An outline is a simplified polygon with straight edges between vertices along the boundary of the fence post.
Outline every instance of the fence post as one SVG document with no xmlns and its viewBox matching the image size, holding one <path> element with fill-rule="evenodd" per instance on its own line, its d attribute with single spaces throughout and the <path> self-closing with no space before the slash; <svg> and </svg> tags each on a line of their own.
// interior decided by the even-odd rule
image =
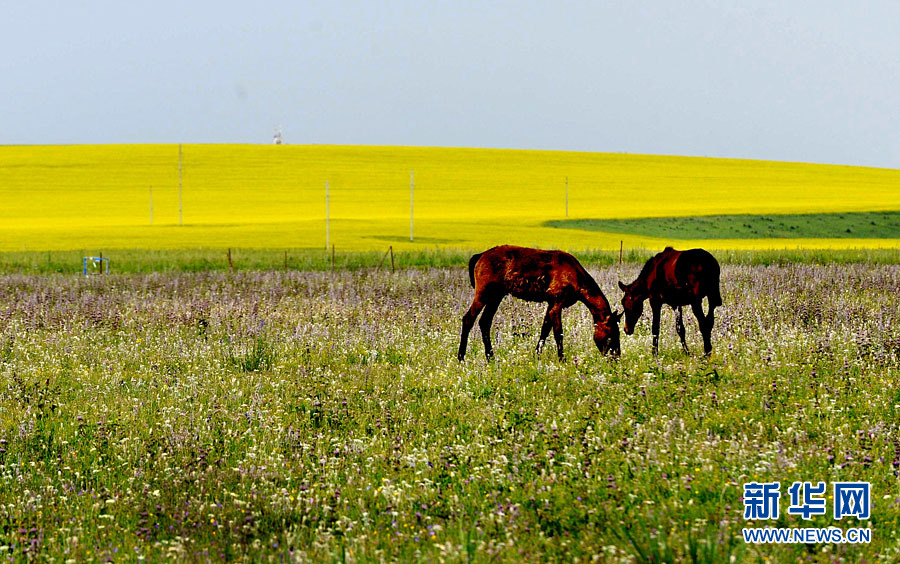
<svg viewBox="0 0 900 564">
<path fill-rule="evenodd" d="M 232 259 L 231 250 L 232 249 L 228 248 L 227 253 L 227 258 L 230 270 L 233 274 L 234 271 Z"/>
<path fill-rule="evenodd" d="M 391 262 L 392 274 L 396 271 L 395 270 L 394 255 L 392 250 L 392 246 L 389 246 L 389 250 L 391 259 Z"/>
<path fill-rule="evenodd" d="M 620 246 L 619 261 L 619 265 L 622 265 L 623 261 L 623 240 L 620 240 Z"/>
</svg>

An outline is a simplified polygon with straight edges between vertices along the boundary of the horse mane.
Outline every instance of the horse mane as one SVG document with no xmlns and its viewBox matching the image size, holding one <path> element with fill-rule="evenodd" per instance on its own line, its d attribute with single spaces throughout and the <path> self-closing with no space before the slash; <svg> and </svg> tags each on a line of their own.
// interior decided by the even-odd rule
<svg viewBox="0 0 900 564">
<path fill-rule="evenodd" d="M 646 261 L 635 282 L 640 281 L 644 281 L 648 278 L 652 271 L 652 270 L 656 268 L 660 261 L 662 261 L 669 252 L 675 252 L 674 247 L 668 246 L 661 252 L 655 255 Z"/>
<path fill-rule="evenodd" d="M 659 260 L 659 254 L 653 257 L 647 261 L 642 268 L 638 276 L 637 280 L 646 280 L 649 276 L 653 269 L 655 269 L 657 264 Z"/>
</svg>

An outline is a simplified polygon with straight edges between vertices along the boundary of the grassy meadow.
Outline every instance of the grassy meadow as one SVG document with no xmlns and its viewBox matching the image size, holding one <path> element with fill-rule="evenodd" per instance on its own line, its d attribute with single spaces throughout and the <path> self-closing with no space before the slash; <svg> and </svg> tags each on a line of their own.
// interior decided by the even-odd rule
<svg viewBox="0 0 900 564">
<path fill-rule="evenodd" d="M 724 159 L 571 152 L 403 147 L 230 145 L 185 145 L 182 149 L 182 226 L 179 222 L 179 149 L 177 145 L 107 146 L 20 146 L 0 149 L 0 251 L 81 250 L 92 254 L 117 249 L 180 249 L 221 248 L 324 249 L 325 245 L 325 184 L 330 185 L 330 241 L 340 251 L 416 251 L 439 248 L 479 250 L 501 242 L 575 250 L 632 248 L 659 249 L 668 244 L 723 249 L 843 248 L 899 248 L 900 238 L 859 234 L 837 240 L 819 235 L 791 239 L 730 237 L 728 229 L 721 229 L 716 240 L 684 238 L 684 234 L 558 229 L 545 225 L 546 221 L 697 216 L 729 214 L 786 214 L 900 211 L 900 171 L 857 167 Z M 410 243 L 410 172 L 415 173 L 414 241 Z"/>
<path fill-rule="evenodd" d="M 857 262 L 848 264 L 724 265 L 722 275 L 725 306 L 717 311 L 711 360 L 699 357 L 700 340 L 693 317 L 687 316 L 690 357 L 680 352 L 671 311 L 664 311 L 660 359 L 650 355 L 649 320 L 642 319 L 617 362 L 600 357 L 593 345 L 589 315 L 578 305 L 564 313 L 567 362 L 559 363 L 550 349 L 537 359 L 533 352 L 543 307 L 507 299 L 497 315 L 494 336 L 497 359 L 487 364 L 476 328 L 465 363 L 455 361 L 460 318 L 472 295 L 466 271 L 460 267 L 405 269 L 399 271 L 155 273 L 100 276 L 5 274 L 0 284 L 0 561 L 373 561 L 828 562 L 895 562 L 900 555 L 900 418 L 900 266 Z M 786 514 L 787 494 L 783 488 L 780 526 L 871 526 L 871 545 L 748 545 L 743 543 L 742 484 L 751 481 L 871 481 L 874 505 L 868 522 L 817 517 L 807 522 Z M 642 264 L 590 264 L 589 268 L 604 290 L 635 277 Z"/>
</svg>

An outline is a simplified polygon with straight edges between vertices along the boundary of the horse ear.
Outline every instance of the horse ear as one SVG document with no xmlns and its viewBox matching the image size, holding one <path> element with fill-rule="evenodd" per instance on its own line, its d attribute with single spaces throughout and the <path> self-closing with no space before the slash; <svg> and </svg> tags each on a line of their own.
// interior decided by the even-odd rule
<svg viewBox="0 0 900 564">
<path fill-rule="evenodd" d="M 618 284 L 619 288 L 623 291 L 626 291 L 627 288 L 625 284 L 621 281 L 619 281 Z"/>
</svg>

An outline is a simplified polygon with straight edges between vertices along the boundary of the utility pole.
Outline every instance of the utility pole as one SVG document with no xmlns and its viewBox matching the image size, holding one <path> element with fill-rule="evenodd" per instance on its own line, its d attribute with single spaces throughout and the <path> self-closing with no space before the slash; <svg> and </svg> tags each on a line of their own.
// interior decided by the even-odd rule
<svg viewBox="0 0 900 564">
<path fill-rule="evenodd" d="M 330 234 L 330 204 L 329 183 L 330 182 L 326 181 L 325 186 L 326 220 L 326 243 L 325 247 L 327 251 L 329 246 Z"/>
<path fill-rule="evenodd" d="M 179 192 L 178 194 L 179 200 L 179 226 L 183 225 L 183 217 L 182 194 L 182 179 L 183 159 L 182 146 L 180 143 L 179 146 L 178 168 L 179 180 L 178 188 Z"/>
</svg>

